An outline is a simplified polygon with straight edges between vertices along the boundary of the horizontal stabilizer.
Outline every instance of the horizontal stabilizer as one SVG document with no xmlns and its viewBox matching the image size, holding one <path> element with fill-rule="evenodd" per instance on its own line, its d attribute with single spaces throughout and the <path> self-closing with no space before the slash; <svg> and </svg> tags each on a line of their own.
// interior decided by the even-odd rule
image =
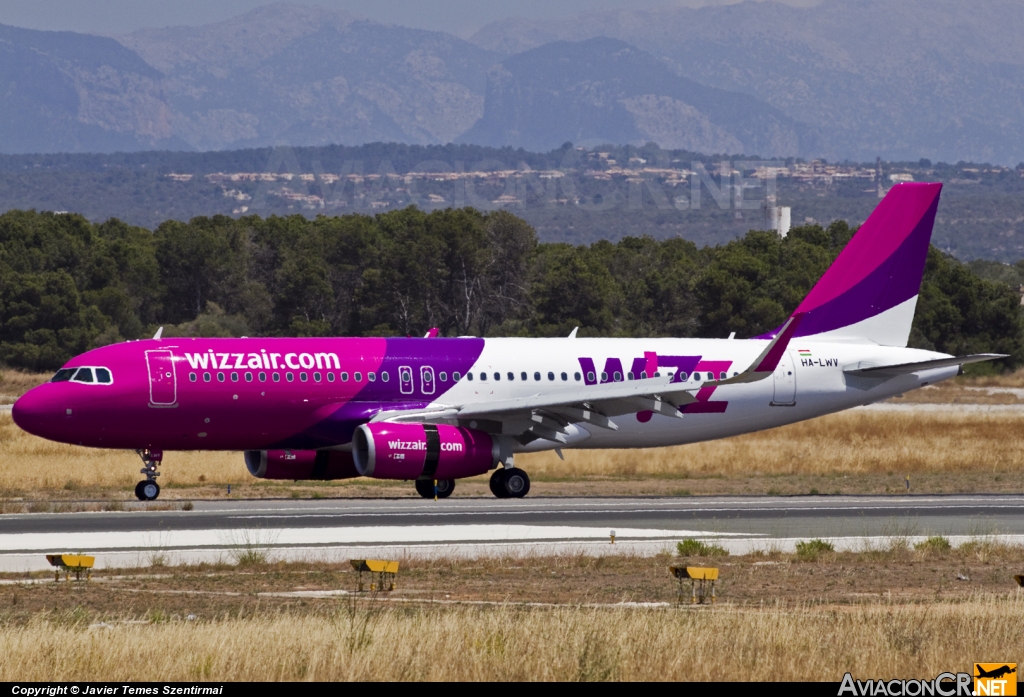
<svg viewBox="0 0 1024 697">
<path fill-rule="evenodd" d="M 981 362 L 1008 357 L 1002 354 L 973 354 L 964 356 L 910 363 L 885 366 L 874 366 L 844 370 L 844 374 L 859 377 L 885 378 L 914 373 L 925 370 L 965 365 L 965 364 Z"/>
</svg>

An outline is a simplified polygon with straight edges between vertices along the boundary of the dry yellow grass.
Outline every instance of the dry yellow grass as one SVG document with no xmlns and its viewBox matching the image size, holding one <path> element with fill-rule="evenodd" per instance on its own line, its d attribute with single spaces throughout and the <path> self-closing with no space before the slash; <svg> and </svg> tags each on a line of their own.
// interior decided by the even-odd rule
<svg viewBox="0 0 1024 697">
<path fill-rule="evenodd" d="M 1024 464 L 1024 414 L 961 412 L 886 412 L 862 410 L 836 414 L 772 430 L 721 440 L 669 448 L 638 450 L 564 450 L 565 462 L 551 452 L 519 457 L 516 462 L 536 477 L 722 476 L 860 474 L 882 473 L 1003 472 L 1019 470 Z"/>
<path fill-rule="evenodd" d="M 1019 472 L 1024 466 L 1024 415 L 1011 412 L 903 412 L 853 411 L 825 417 L 777 429 L 716 441 L 676 447 L 640 450 L 564 451 L 564 463 L 552 452 L 517 456 L 517 463 L 539 481 L 594 478 L 750 477 L 764 475 L 833 475 Z M 91 449 L 50 442 L 21 432 L 8 415 L 0 415 L 0 492 L 52 489 L 131 488 L 139 478 L 140 459 L 132 452 Z M 163 486 L 193 486 L 254 483 L 238 452 L 169 452 L 161 469 Z"/>
<path fill-rule="evenodd" d="M 0 414 L 0 491 L 51 489 L 65 489 L 71 491 L 83 488 L 131 488 L 140 478 L 139 471 L 143 463 L 134 452 L 88 448 L 62 444 L 35 437 L 19 429 L 8 414 Z M 166 455 L 160 478 L 161 485 L 193 485 L 205 482 L 236 483 L 253 481 L 245 467 L 241 452 L 173 452 Z"/>
<path fill-rule="evenodd" d="M 49 373 L 30 373 L 8 369 L 0 369 L 0 404 L 12 404 L 18 397 L 34 387 L 50 379 L 53 375 Z"/>
<path fill-rule="evenodd" d="M 731 608 L 676 609 L 598 608 L 449 607 L 357 609 L 328 616 L 275 615 L 209 622 L 172 622 L 157 624 L 116 624 L 75 632 L 44 618 L 0 632 L 0 681 L 142 680 L 182 681 L 359 680 L 740 680 L 839 680 L 847 670 L 860 679 L 908 677 L 931 678 L 944 671 L 967 671 L 974 660 L 1009 660 L 1024 640 L 1024 602 L 976 599 L 962 604 L 747 610 Z"/>
</svg>

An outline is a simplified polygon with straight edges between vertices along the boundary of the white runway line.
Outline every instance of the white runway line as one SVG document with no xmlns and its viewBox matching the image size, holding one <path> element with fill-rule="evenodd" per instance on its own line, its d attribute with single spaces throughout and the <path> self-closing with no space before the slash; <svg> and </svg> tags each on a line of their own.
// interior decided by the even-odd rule
<svg viewBox="0 0 1024 697">
<path fill-rule="evenodd" d="M 303 528 L 243 528 L 237 529 L 169 531 L 157 533 L 93 532 L 81 533 L 25 533 L 0 535 L 0 553 L 25 551 L 64 552 L 71 550 L 113 551 L 118 550 L 197 548 L 288 547 L 444 544 L 555 541 L 609 539 L 610 529 L 601 527 L 528 525 L 437 525 Z M 616 530 L 617 537 L 623 539 L 658 539 L 718 535 L 702 531 L 624 528 Z"/>
</svg>

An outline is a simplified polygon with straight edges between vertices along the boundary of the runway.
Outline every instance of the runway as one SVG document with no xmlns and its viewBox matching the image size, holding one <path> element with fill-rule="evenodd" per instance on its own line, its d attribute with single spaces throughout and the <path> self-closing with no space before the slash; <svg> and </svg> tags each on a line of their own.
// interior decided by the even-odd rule
<svg viewBox="0 0 1024 697">
<path fill-rule="evenodd" d="M 0 571 L 46 569 L 45 552 L 97 553 L 101 567 L 149 564 L 157 555 L 168 564 L 180 561 L 230 561 L 239 550 L 258 548 L 272 558 L 339 560 L 372 556 L 468 556 L 504 554 L 546 554 L 571 552 L 652 554 L 671 549 L 682 538 L 712 539 L 735 554 L 759 549 L 788 551 L 800 540 L 818 537 L 832 540 L 840 550 L 886 545 L 894 538 L 914 540 L 941 534 L 955 542 L 987 536 L 1018 544 L 1024 542 L 1024 496 L 977 495 L 927 496 L 703 497 L 669 498 L 532 498 L 511 501 L 486 498 L 458 498 L 440 501 L 367 499 L 223 501 L 197 501 L 193 511 L 141 511 L 0 515 Z"/>
</svg>

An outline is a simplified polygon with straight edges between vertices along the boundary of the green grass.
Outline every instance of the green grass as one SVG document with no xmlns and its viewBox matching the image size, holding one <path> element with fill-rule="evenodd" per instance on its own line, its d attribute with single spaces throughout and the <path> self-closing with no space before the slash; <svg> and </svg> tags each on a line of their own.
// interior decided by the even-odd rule
<svg viewBox="0 0 1024 697">
<path fill-rule="evenodd" d="M 803 561 L 816 561 L 821 555 L 834 553 L 835 549 L 833 544 L 817 538 L 807 541 L 801 541 L 796 543 L 796 554 L 797 558 Z"/>
<path fill-rule="evenodd" d="M 699 540 L 691 539 L 687 539 L 677 543 L 677 551 L 680 557 L 711 557 L 728 556 L 729 552 L 721 546 L 713 544 L 709 544 Z"/>
<path fill-rule="evenodd" d="M 915 550 L 925 552 L 946 553 L 952 550 L 950 542 L 945 536 L 931 536 L 925 540 L 914 545 Z"/>
</svg>

